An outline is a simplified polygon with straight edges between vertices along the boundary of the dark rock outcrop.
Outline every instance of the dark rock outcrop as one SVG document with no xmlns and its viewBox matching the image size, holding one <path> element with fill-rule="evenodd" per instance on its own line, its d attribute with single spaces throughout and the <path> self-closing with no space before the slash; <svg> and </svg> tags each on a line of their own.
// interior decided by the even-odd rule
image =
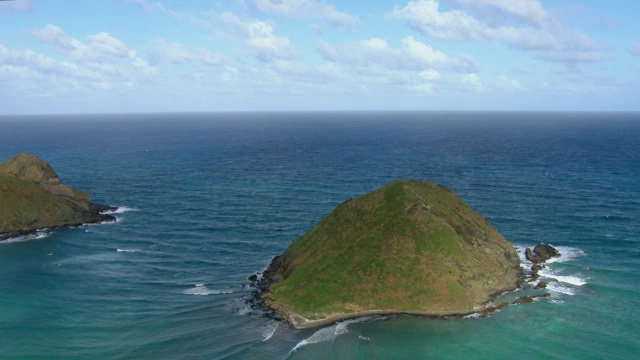
<svg viewBox="0 0 640 360">
<path fill-rule="evenodd" d="M 550 245 L 544 244 L 540 244 L 535 246 L 533 250 L 530 248 L 525 249 L 525 257 L 534 264 L 531 267 L 531 272 L 529 280 L 532 282 L 538 280 L 540 276 L 539 272 L 545 267 L 545 262 L 552 258 L 561 256 L 561 253 L 556 249 Z M 547 287 L 547 283 L 543 281 L 539 281 L 534 287 L 534 289 L 542 289 Z"/>
<path fill-rule="evenodd" d="M 26 153 L 22 153 L 0 164 L 0 240 L 8 237 L 25 234 L 44 228 L 71 226 L 98 222 L 115 221 L 114 217 L 104 213 L 117 208 L 105 205 L 90 203 L 91 196 L 84 192 L 62 184 L 59 177 L 48 163 L 37 157 Z"/>
<path fill-rule="evenodd" d="M 536 289 L 543 289 L 547 287 L 547 283 L 544 281 L 539 281 L 534 288 L 534 289 L 538 290 Z"/>
<path fill-rule="evenodd" d="M 551 294 L 547 293 L 543 293 L 545 294 L 535 295 L 531 295 L 523 296 L 519 298 L 512 302 L 513 305 L 529 304 L 534 302 L 536 300 L 542 298 L 547 298 L 551 296 Z"/>
<path fill-rule="evenodd" d="M 540 264 L 534 264 L 531 268 L 531 280 L 535 280 L 539 279 L 540 275 L 539 276 L 539 271 L 544 268 L 544 265 Z"/>
<path fill-rule="evenodd" d="M 527 259 L 535 264 L 541 263 L 545 262 L 551 258 L 561 256 L 561 253 L 556 249 L 550 245 L 544 244 L 540 244 L 535 246 L 533 250 L 530 248 L 526 248 L 525 255 Z"/>
</svg>

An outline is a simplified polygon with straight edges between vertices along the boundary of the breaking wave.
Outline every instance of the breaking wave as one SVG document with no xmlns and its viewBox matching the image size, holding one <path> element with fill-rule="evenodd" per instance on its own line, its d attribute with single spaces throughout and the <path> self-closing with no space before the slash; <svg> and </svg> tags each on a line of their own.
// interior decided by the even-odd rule
<svg viewBox="0 0 640 360">
<path fill-rule="evenodd" d="M 270 321 L 263 331 L 262 334 L 264 338 L 263 338 L 262 342 L 269 340 L 275 333 L 279 326 L 279 322 L 272 321 L 271 323 Z"/>
<path fill-rule="evenodd" d="M 349 332 L 348 325 L 354 323 L 360 323 L 368 320 L 368 318 L 364 318 L 358 319 L 347 320 L 319 330 L 309 337 L 299 342 L 290 352 L 291 353 L 302 347 L 310 344 L 314 344 L 318 343 L 331 341 L 335 340 L 339 336 L 345 334 Z"/>
<path fill-rule="evenodd" d="M 42 231 L 38 231 L 34 233 L 25 235 L 21 235 L 13 237 L 8 238 L 4 240 L 0 240 L 0 245 L 5 244 L 15 243 L 43 239 L 48 237 L 52 234 L 51 233 L 43 230 Z"/>
<path fill-rule="evenodd" d="M 192 295 L 196 295 L 203 296 L 221 294 L 229 294 L 234 292 L 231 290 L 214 290 L 207 288 L 205 284 L 195 284 L 194 287 L 188 289 L 184 291 L 183 290 L 183 294 Z"/>
<path fill-rule="evenodd" d="M 101 212 L 101 214 L 110 215 L 117 214 L 121 214 L 127 212 L 134 211 L 138 211 L 138 209 L 133 208 L 125 206 L 121 206 L 123 207 L 118 207 L 114 210 L 109 210 Z"/>
</svg>

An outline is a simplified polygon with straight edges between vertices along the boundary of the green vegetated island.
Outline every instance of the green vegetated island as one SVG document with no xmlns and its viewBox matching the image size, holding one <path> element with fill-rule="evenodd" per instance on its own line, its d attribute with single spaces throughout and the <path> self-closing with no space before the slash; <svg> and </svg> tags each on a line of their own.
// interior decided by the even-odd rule
<svg viewBox="0 0 640 360">
<path fill-rule="evenodd" d="M 492 306 L 491 302 L 498 294 L 515 289 L 523 282 L 523 274 L 515 248 L 484 219 L 450 190 L 440 185 L 422 181 L 400 180 L 360 197 L 344 202 L 322 220 L 311 230 L 293 243 L 282 255 L 275 258 L 264 272 L 261 297 L 264 306 L 274 311 L 295 328 L 315 327 L 350 318 L 376 314 L 411 314 L 433 316 L 461 315 L 485 311 Z"/>
<path fill-rule="evenodd" d="M 116 210 L 115 207 L 91 203 L 91 195 L 61 183 L 60 179 L 51 166 L 41 159 L 33 155 L 22 153 L 0 164 L 0 241 L 15 236 L 28 234 L 44 228 L 65 227 L 97 222 L 114 221 L 114 217 L 104 212 Z"/>
</svg>

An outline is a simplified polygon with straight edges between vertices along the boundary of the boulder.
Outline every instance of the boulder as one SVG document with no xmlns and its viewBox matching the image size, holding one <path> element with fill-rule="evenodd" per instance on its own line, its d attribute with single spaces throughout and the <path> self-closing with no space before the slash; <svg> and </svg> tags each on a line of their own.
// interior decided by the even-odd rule
<svg viewBox="0 0 640 360">
<path fill-rule="evenodd" d="M 535 264 L 541 263 L 545 262 L 551 258 L 561 256 L 561 253 L 556 249 L 550 245 L 544 244 L 540 244 L 535 246 L 533 250 L 530 248 L 525 249 L 525 255 L 527 259 Z"/>
</svg>

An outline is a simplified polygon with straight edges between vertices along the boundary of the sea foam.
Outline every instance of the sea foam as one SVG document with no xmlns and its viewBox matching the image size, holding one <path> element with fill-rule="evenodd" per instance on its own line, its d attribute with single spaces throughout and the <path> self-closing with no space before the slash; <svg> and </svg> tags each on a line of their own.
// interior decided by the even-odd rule
<svg viewBox="0 0 640 360">
<path fill-rule="evenodd" d="M 117 252 L 121 252 L 134 253 L 142 251 L 139 249 L 125 249 L 117 248 L 116 250 Z"/>
<path fill-rule="evenodd" d="M 554 246 L 561 254 L 562 256 L 549 259 L 546 263 L 548 264 L 553 263 L 564 263 L 572 260 L 578 257 L 584 256 L 586 254 L 583 250 L 571 247 L 565 246 Z"/>
<path fill-rule="evenodd" d="M 484 315 L 481 313 L 474 313 L 467 315 L 462 318 L 466 319 L 475 319 L 480 318 Z"/>
<path fill-rule="evenodd" d="M 45 231 L 39 231 L 37 232 L 32 234 L 22 235 L 14 237 L 11 237 L 4 240 L 0 241 L 0 245 L 14 243 L 23 242 L 42 239 L 49 237 L 52 233 Z"/>
<path fill-rule="evenodd" d="M 275 333 L 279 326 L 279 322 L 272 321 L 268 323 L 268 324 L 263 330 L 262 334 L 264 338 L 263 338 L 262 342 L 269 340 Z"/>
<path fill-rule="evenodd" d="M 568 276 L 558 275 L 554 274 L 552 270 L 546 271 L 549 268 L 546 268 L 539 272 L 541 277 L 553 279 L 559 282 L 575 286 L 584 286 L 587 282 L 585 279 L 575 275 L 566 275 Z"/>
<path fill-rule="evenodd" d="M 101 212 L 101 214 L 110 215 L 117 214 L 121 214 L 127 212 L 134 211 L 138 211 L 138 209 L 133 208 L 125 206 L 120 206 L 122 207 L 118 207 L 114 210 L 108 210 Z"/>
<path fill-rule="evenodd" d="M 188 289 L 184 291 L 183 290 L 183 294 L 192 295 L 196 295 L 203 296 L 221 294 L 229 294 L 234 292 L 231 290 L 214 290 L 207 288 L 205 284 L 195 284 L 194 287 Z"/>
<path fill-rule="evenodd" d="M 553 282 L 547 284 L 547 289 L 554 293 L 559 293 L 567 295 L 572 296 L 576 294 L 575 290 L 569 287 L 565 286 L 560 283 Z"/>
<path fill-rule="evenodd" d="M 354 323 L 360 323 L 368 320 L 368 318 L 357 319 L 347 320 L 319 330 L 309 337 L 299 342 L 290 352 L 291 353 L 302 347 L 307 345 L 335 340 L 339 336 L 345 334 L 349 332 L 348 325 Z"/>
</svg>

